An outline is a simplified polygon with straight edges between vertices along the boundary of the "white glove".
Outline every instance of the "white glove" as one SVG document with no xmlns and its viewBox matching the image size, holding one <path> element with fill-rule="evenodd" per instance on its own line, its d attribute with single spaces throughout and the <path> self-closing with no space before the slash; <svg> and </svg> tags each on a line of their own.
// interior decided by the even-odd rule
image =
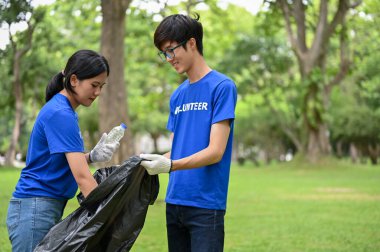
<svg viewBox="0 0 380 252">
<path fill-rule="evenodd" d="M 113 155 L 113 154 L 118 148 L 120 144 L 119 142 L 107 143 L 105 143 L 106 137 L 107 137 L 107 133 L 103 133 L 102 137 L 93 149 L 89 154 L 90 161 L 93 162 L 106 162 L 110 161 Z"/>
<path fill-rule="evenodd" d="M 169 173 L 172 167 L 172 160 L 165 157 L 166 156 L 155 154 L 140 154 L 140 158 L 146 160 L 141 162 L 141 164 L 147 171 L 149 175 L 155 175 L 161 173 Z"/>
</svg>

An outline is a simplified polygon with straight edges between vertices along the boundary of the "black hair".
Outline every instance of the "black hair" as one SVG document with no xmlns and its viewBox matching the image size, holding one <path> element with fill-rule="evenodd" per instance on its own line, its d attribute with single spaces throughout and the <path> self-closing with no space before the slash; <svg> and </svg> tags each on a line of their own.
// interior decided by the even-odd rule
<svg viewBox="0 0 380 252">
<path fill-rule="evenodd" d="M 104 72 L 107 72 L 107 77 L 110 71 L 108 62 L 105 57 L 92 50 L 79 50 L 72 55 L 69 59 L 64 70 L 55 75 L 50 82 L 46 88 L 45 102 L 47 102 L 56 94 L 65 89 L 70 93 L 75 93 L 71 85 L 70 81 L 70 77 L 75 74 L 78 80 L 89 79 L 95 77 Z"/>
<path fill-rule="evenodd" d="M 196 17 L 192 18 L 186 15 L 179 14 L 171 15 L 163 19 L 156 29 L 154 36 L 154 44 L 160 51 L 163 44 L 167 41 L 175 41 L 181 43 L 193 37 L 196 41 L 198 52 L 203 56 L 203 41 L 202 43 L 203 35 L 203 28 L 201 22 L 199 22 L 200 15 L 195 12 L 195 16 Z M 184 44 L 184 48 L 186 49 L 186 44 Z"/>
</svg>

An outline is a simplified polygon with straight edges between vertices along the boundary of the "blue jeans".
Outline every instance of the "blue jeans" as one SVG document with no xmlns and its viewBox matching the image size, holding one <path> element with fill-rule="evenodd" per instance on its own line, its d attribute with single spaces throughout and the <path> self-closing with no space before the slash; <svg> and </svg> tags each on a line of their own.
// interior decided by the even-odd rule
<svg viewBox="0 0 380 252">
<path fill-rule="evenodd" d="M 223 251 L 224 241 L 224 220 L 225 210 L 215 210 L 192 207 L 168 204 L 166 204 L 166 211 L 167 231 L 169 252 L 185 252 L 190 251 L 195 252 L 219 252 Z"/>
<path fill-rule="evenodd" d="M 12 197 L 8 209 L 7 221 L 6 222 L 10 239 L 12 246 L 12 251 L 17 252 L 32 252 L 34 249 L 52 227 L 61 220 L 64 208 L 66 204 L 67 200 L 60 200 L 49 198 L 35 197 L 37 198 L 16 198 Z"/>
</svg>

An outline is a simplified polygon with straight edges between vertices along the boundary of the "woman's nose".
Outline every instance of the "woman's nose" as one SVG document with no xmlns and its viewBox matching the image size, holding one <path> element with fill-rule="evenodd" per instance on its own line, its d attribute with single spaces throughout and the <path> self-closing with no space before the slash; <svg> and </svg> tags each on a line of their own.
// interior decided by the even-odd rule
<svg viewBox="0 0 380 252">
<path fill-rule="evenodd" d="M 99 85 L 95 90 L 95 95 L 99 96 L 101 92 L 101 88 Z"/>
</svg>

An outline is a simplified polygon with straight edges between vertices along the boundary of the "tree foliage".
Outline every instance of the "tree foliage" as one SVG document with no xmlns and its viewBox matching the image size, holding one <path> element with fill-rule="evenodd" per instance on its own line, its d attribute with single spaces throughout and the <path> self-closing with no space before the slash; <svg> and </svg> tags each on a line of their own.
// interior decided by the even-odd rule
<svg viewBox="0 0 380 252">
<path fill-rule="evenodd" d="M 170 65 L 160 61 L 153 43 L 153 32 L 163 17 L 175 13 L 199 13 L 204 30 L 204 56 L 211 67 L 230 76 L 237 84 L 239 100 L 236 110 L 235 133 L 237 155 L 250 158 L 265 157 L 266 161 L 278 159 L 289 151 L 307 154 L 311 130 L 322 123 L 335 155 L 349 155 L 353 145 L 363 156 L 371 156 L 371 161 L 380 154 L 379 113 L 380 81 L 379 74 L 380 58 L 378 40 L 380 3 L 375 0 L 368 0 L 345 14 L 344 25 L 336 25 L 328 42 L 321 47 L 324 57 L 315 59 L 318 64 L 314 67 L 310 67 L 311 60 L 300 64 L 300 52 L 306 48 L 311 50 L 321 14 L 320 7 L 324 1 L 265 1 L 264 8 L 255 16 L 243 8 L 230 4 L 226 9 L 221 7 L 218 0 L 189 0 L 173 5 L 166 1 L 140 1 L 148 3 L 158 2 L 159 9 L 154 12 L 142 5 L 131 5 L 126 12 L 126 18 L 123 27 L 123 56 L 124 62 L 122 67 L 124 74 L 122 86 L 127 90 L 124 100 L 130 119 L 127 132 L 135 136 L 148 135 L 155 141 L 162 136 L 168 137 L 166 126 L 169 111 L 168 102 L 173 91 L 186 77 L 175 72 Z M 68 57 L 78 49 L 85 48 L 100 51 L 102 31 L 102 9 L 99 1 L 89 0 L 68 1 L 58 0 L 49 5 L 36 7 L 30 18 L 30 1 L 8 1 L 0 1 L 0 19 L 3 25 L 29 20 L 40 20 L 34 31 L 31 49 L 25 54 L 20 66 L 23 97 L 23 108 L 18 151 L 25 154 L 29 137 L 36 115 L 44 103 L 45 88 L 51 77 L 63 68 Z M 12 46 L 8 45 L 4 50 L 0 50 L 0 91 L 3 95 L 0 104 L 0 153 L 4 154 L 8 149 L 12 133 L 15 97 L 13 93 Z M 99 127 L 100 121 L 114 123 L 115 116 L 111 117 L 111 112 L 99 117 L 99 110 L 102 104 L 97 101 L 89 108 L 78 108 L 79 120 L 87 150 L 94 146 L 104 128 Z M 296 49 L 289 38 L 289 28 L 297 28 L 297 19 L 291 19 L 291 15 L 304 20 L 304 35 L 299 28 L 297 35 L 302 43 Z M 325 18 L 332 25 L 334 14 L 343 4 L 354 1 L 329 1 L 330 11 Z M 15 34 L 14 42 L 21 46 L 26 42 L 26 31 Z M 284 14 L 288 6 L 289 27 Z M 167 151 L 156 146 L 157 153 Z M 113 40 L 115 34 L 110 34 L 108 39 Z M 134 143 L 131 136 L 126 140 Z"/>
</svg>

